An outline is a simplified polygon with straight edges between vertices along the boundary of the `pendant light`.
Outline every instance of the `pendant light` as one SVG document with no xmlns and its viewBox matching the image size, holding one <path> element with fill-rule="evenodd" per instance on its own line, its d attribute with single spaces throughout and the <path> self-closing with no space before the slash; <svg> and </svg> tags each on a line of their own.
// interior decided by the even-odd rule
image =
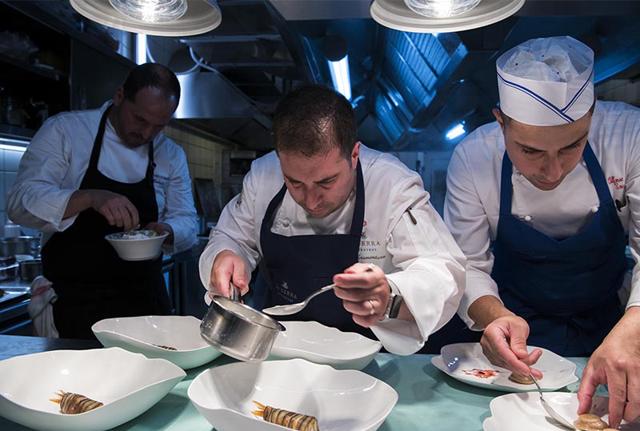
<svg viewBox="0 0 640 431">
<path fill-rule="evenodd" d="M 526 0 L 374 0 L 370 8 L 370 14 L 375 21 L 386 27 L 401 31 L 424 33 L 442 33 L 468 30 L 489 25 L 502 20 L 516 13 L 524 4 Z"/>
<path fill-rule="evenodd" d="M 103 25 L 135 33 L 159 36 L 189 36 L 209 32 L 218 26 L 221 21 L 221 13 L 216 0 L 70 0 L 71 6 L 79 13 L 85 17 Z"/>
</svg>

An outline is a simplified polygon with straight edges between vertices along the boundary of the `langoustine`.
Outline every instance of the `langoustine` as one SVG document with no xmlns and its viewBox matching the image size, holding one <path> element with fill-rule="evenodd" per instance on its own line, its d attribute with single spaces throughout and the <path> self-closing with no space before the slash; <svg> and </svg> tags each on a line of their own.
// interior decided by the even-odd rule
<svg viewBox="0 0 640 431">
<path fill-rule="evenodd" d="M 319 427 L 317 419 L 313 416 L 293 412 L 264 405 L 256 401 L 252 401 L 256 404 L 257 409 L 252 412 L 256 416 L 261 417 L 267 422 L 286 427 L 294 430 L 303 431 L 319 431 Z"/>
<path fill-rule="evenodd" d="M 80 394 L 68 392 L 61 390 L 56 393 L 57 398 L 50 399 L 50 401 L 54 402 L 60 405 L 60 412 L 64 414 L 80 414 L 97 408 L 103 406 L 103 403 L 94 400 Z"/>
</svg>

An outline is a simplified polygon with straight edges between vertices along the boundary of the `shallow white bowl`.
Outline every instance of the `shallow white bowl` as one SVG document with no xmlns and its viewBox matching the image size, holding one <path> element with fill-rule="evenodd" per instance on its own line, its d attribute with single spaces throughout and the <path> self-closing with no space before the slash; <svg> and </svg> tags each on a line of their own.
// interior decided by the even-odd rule
<svg viewBox="0 0 640 431">
<path fill-rule="evenodd" d="M 509 370 L 493 365 L 483 353 L 480 343 L 457 343 L 444 346 L 441 350 L 441 355 L 433 357 L 431 361 L 434 366 L 455 379 L 474 386 L 508 392 L 523 392 L 536 390 L 535 385 L 526 385 L 515 383 L 508 379 L 511 373 Z M 577 381 L 576 370 L 576 364 L 546 349 L 541 348 L 543 353 L 537 363 L 532 366 L 538 369 L 543 373 L 543 378 L 538 381 L 543 391 L 551 391 L 559 389 Z M 474 369 L 490 369 L 498 372 L 494 377 L 481 378 L 467 373 Z M 538 347 L 528 346 L 529 351 Z"/>
<path fill-rule="evenodd" d="M 136 417 L 154 405 L 185 377 L 185 372 L 174 364 L 161 359 L 149 359 L 140 354 L 135 354 L 119 348 L 80 351 L 60 350 L 14 357 L 0 362 L 0 416 L 36 430 L 71 431 L 100 431 L 115 427 Z M 50 401 L 58 390 L 77 393 L 105 404 L 101 407 L 78 415 L 66 415 L 59 412 L 59 405 Z"/>
<path fill-rule="evenodd" d="M 138 261 L 155 259 L 161 254 L 163 242 L 168 235 L 167 232 L 160 234 L 150 230 L 139 230 L 126 233 L 135 233 L 150 234 L 154 236 L 138 239 L 126 239 L 122 238 L 123 232 L 114 233 L 105 236 L 105 238 L 114 248 L 121 259 L 129 261 Z"/>
<path fill-rule="evenodd" d="M 335 328 L 329 327 L 313 321 L 283 321 L 282 324 L 286 327 L 286 331 L 279 333 L 271 351 L 271 358 L 281 359 L 300 358 L 316 363 L 329 365 L 338 369 L 355 369 L 359 370 L 367 366 L 383 346 L 379 341 L 372 340 L 357 333 L 343 332 Z"/>
<path fill-rule="evenodd" d="M 505 431 L 509 430 L 528 431 L 555 431 L 561 429 L 548 415 L 541 405 L 538 394 L 531 392 L 504 395 L 493 399 L 490 404 L 491 416 L 483 425 L 485 431 Z M 545 398 L 550 406 L 565 419 L 572 424 L 577 418 L 578 399 L 576 393 L 554 392 L 545 393 Z M 591 412 L 603 418 L 603 420 L 608 421 L 608 397 L 594 396 Z M 625 423 L 620 427 L 620 431 L 640 431 L 640 419 L 631 423 Z"/>
<path fill-rule="evenodd" d="M 219 431 L 238 431 L 283 430 L 288 429 L 264 421 L 250 413 L 255 409 L 254 400 L 266 405 L 315 416 L 322 431 L 370 431 L 378 429 L 395 405 L 398 399 L 396 391 L 385 383 L 360 371 L 348 370 L 336 370 L 330 366 L 316 364 L 300 359 L 282 361 L 269 361 L 258 363 L 236 363 L 209 369 L 197 376 L 188 389 L 188 396 L 201 414 Z"/>
<path fill-rule="evenodd" d="M 208 344 L 200 335 L 200 320 L 192 316 L 140 316 L 138 317 L 114 318 L 101 320 L 92 326 L 92 330 L 98 340 L 106 347 L 121 347 L 132 352 L 141 353 L 150 358 L 162 358 L 174 363 L 184 369 L 188 369 L 200 366 L 209 362 L 221 355 L 219 351 Z M 158 346 L 173 347 L 177 350 L 170 350 Z"/>
</svg>

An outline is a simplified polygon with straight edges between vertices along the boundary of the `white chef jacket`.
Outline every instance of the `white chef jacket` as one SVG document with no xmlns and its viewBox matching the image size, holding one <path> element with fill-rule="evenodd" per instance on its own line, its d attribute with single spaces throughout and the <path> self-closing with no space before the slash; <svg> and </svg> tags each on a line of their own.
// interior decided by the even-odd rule
<svg viewBox="0 0 640 431">
<path fill-rule="evenodd" d="M 429 335 L 444 325 L 455 314 L 464 286 L 464 256 L 439 216 L 429 203 L 429 197 L 418 174 L 410 170 L 393 156 L 372 150 L 362 145 L 360 153 L 365 192 L 365 210 L 363 231 L 359 252 L 359 261 L 376 264 L 384 270 L 390 283 L 401 293 L 416 323 L 392 318 L 371 328 L 387 350 L 399 354 L 411 354 L 420 349 Z M 249 271 L 253 270 L 261 259 L 260 229 L 268 204 L 284 184 L 279 159 L 274 151 L 253 162 L 250 172 L 245 176 L 242 192 L 226 206 L 215 229 L 211 233 L 209 243 L 200 258 L 200 276 L 204 286 L 209 286 L 212 263 L 219 251 L 231 250 L 245 259 Z M 355 204 L 355 193 L 335 212 L 320 220 L 309 217 L 287 192 L 276 214 L 271 230 L 277 234 L 287 236 L 314 234 L 344 234 L 349 232 Z M 418 223 L 413 224 L 407 212 L 408 207 Z"/>
<path fill-rule="evenodd" d="M 466 288 L 458 314 L 473 329 L 480 329 L 468 315 L 468 308 L 478 298 L 487 295 L 499 298 L 498 288 L 491 275 L 494 259 L 489 243 L 496 239 L 500 205 L 500 187 L 502 164 L 505 147 L 502 130 L 496 121 L 476 129 L 456 147 L 449 166 L 447 180 L 447 192 L 444 215 L 445 221 L 467 258 L 467 277 Z M 620 102 L 597 102 L 589 134 L 589 142 L 601 166 L 614 200 L 627 203 L 618 213 L 622 225 L 629 236 L 629 245 L 637 264 L 640 238 L 640 109 Z M 515 167 L 512 175 L 513 191 L 512 214 L 529 223 L 537 230 L 555 238 L 567 237 L 576 233 L 588 222 L 599 206 L 599 200 L 584 160 L 571 172 L 555 190 L 544 191 L 533 186 Z M 640 305 L 639 269 L 636 263 L 632 277 L 630 295 L 626 306 Z"/>
<path fill-rule="evenodd" d="M 63 231 L 73 224 L 77 216 L 62 219 L 72 192 L 78 190 L 89 164 L 90 157 L 102 114 L 111 103 L 107 102 L 100 109 L 62 113 L 48 119 L 34 137 L 21 159 L 16 180 L 7 197 L 7 210 L 10 219 L 17 223 L 43 231 L 43 245 L 56 231 Z M 166 252 L 177 252 L 192 247 L 197 240 L 197 216 L 194 205 L 186 156 L 182 148 L 161 133 L 154 140 L 154 185 L 159 214 L 159 221 L 169 224 L 173 228 L 174 240 L 173 247 Z M 122 143 L 108 120 L 98 165 L 100 173 L 114 180 L 127 183 L 137 182 L 144 179 L 148 163 L 148 144 L 132 149 Z"/>
</svg>

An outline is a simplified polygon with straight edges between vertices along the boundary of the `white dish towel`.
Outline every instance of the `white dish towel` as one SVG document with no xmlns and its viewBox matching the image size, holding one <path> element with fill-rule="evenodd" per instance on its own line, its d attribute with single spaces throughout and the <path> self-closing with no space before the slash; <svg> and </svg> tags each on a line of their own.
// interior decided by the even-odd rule
<svg viewBox="0 0 640 431">
<path fill-rule="evenodd" d="M 33 323 L 34 336 L 38 336 L 52 338 L 60 338 L 54 322 L 53 312 L 53 308 L 52 304 L 58 299 L 55 291 L 52 287 L 52 283 L 43 276 L 38 276 L 33 281 L 30 288 L 31 296 L 31 300 L 28 306 L 28 311 Z"/>
</svg>

